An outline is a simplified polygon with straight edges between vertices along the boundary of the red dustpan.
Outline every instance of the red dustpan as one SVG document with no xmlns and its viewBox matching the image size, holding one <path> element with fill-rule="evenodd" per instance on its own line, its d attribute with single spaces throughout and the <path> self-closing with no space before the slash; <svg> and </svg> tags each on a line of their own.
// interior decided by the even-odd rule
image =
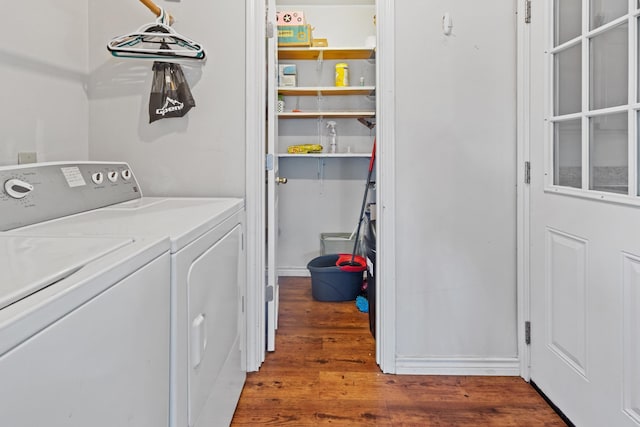
<svg viewBox="0 0 640 427">
<path fill-rule="evenodd" d="M 364 257 L 356 255 L 350 254 L 339 254 L 336 264 L 340 269 L 341 271 L 350 272 L 363 272 L 366 268 L 366 261 Z"/>
</svg>

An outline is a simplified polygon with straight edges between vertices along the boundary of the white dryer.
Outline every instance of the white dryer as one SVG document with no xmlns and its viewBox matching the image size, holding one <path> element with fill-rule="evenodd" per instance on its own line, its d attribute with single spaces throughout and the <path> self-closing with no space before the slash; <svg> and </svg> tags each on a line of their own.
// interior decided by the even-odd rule
<svg viewBox="0 0 640 427">
<path fill-rule="evenodd" d="M 131 169 L 124 163 L 77 163 L 53 166 L 53 174 L 71 168 L 76 170 L 88 187 L 105 194 L 123 185 L 130 190 L 119 201 L 114 194 L 105 198 L 110 201 L 99 208 L 45 222 L 40 222 L 14 230 L 23 235 L 98 236 L 102 237 L 125 236 L 168 236 L 171 246 L 171 315 L 170 426 L 174 427 L 226 425 L 230 423 L 246 377 L 246 362 L 244 353 L 245 325 L 243 303 L 245 294 L 243 229 L 244 219 L 244 201 L 238 198 L 171 198 L 143 197 Z"/>
<path fill-rule="evenodd" d="M 168 276 L 170 265 L 168 240 L 160 238 L 133 239 L 127 238 L 27 236 L 0 232 L 0 425 L 15 427 L 47 426 L 52 427 L 109 427 L 130 425 L 150 427 L 168 426 L 169 313 L 170 293 Z M 5 219 L 7 198 L 0 194 L 0 218 Z"/>
</svg>

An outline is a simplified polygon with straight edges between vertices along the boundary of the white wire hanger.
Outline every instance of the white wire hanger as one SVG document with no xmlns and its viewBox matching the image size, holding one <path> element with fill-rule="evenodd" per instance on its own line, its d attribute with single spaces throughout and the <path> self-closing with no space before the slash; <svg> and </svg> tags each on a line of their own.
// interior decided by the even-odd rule
<svg viewBox="0 0 640 427">
<path fill-rule="evenodd" d="M 161 59 L 184 59 L 205 60 L 205 51 L 202 45 L 179 34 L 170 26 L 171 16 L 163 9 L 159 7 L 160 13 L 155 23 L 146 24 L 134 32 L 116 37 L 107 43 L 107 48 L 114 57 Z"/>
</svg>

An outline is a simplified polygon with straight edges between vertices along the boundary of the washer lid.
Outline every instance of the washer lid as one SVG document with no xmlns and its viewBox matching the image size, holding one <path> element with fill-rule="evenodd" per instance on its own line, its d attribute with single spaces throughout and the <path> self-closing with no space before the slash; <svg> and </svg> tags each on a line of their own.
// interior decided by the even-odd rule
<svg viewBox="0 0 640 427">
<path fill-rule="evenodd" d="M 171 241 L 171 252 L 175 253 L 243 208 L 243 200 L 238 198 L 162 198 L 144 197 L 140 199 L 33 225 L 11 230 L 17 233 L 26 234 L 79 236 L 83 235 L 104 236 L 168 236 Z"/>
<path fill-rule="evenodd" d="M 2 276 L 0 283 L 0 309 L 65 278 L 73 274 L 92 261 L 133 242 L 132 238 L 62 237 L 51 237 L 4 235 L 0 234 L 0 269 Z"/>
</svg>

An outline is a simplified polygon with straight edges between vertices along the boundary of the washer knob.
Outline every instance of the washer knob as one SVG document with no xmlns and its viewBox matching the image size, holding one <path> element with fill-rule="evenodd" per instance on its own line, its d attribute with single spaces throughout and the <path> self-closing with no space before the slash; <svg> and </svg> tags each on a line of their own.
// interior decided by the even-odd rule
<svg viewBox="0 0 640 427">
<path fill-rule="evenodd" d="M 117 181 L 118 177 L 118 172 L 116 171 L 111 171 L 109 172 L 108 173 L 108 178 L 111 182 L 115 183 Z"/>
<path fill-rule="evenodd" d="M 101 172 L 97 172 L 93 174 L 92 175 L 92 180 L 95 184 L 99 185 L 103 182 L 104 176 L 105 175 Z"/>
<path fill-rule="evenodd" d="M 131 171 L 128 169 L 126 169 L 121 172 L 121 174 L 122 178 L 126 181 L 130 180 L 132 175 L 131 176 Z"/>
<path fill-rule="evenodd" d="M 32 191 L 33 191 L 34 187 L 30 184 L 22 180 L 15 178 L 7 180 L 4 184 L 4 187 L 7 194 L 11 197 L 15 199 L 22 199 Z"/>
</svg>

